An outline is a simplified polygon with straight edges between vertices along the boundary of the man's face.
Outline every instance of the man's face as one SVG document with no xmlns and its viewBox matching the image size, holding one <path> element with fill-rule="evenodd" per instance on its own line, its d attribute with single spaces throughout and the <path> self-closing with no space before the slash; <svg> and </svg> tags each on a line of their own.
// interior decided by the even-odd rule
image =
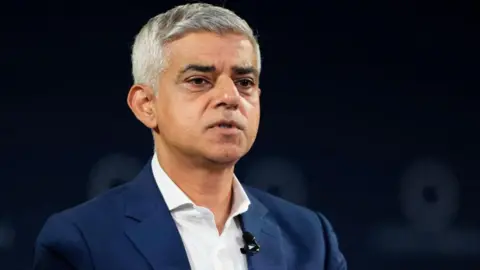
<svg viewBox="0 0 480 270">
<path fill-rule="evenodd" d="M 252 43 L 246 38 L 240 35 L 230 34 L 221 36 L 212 33 L 203 32 L 189 34 L 167 45 L 166 50 L 167 62 L 165 68 L 162 72 L 156 88 L 158 93 L 153 102 L 156 115 L 156 122 L 161 144 L 171 149 L 196 158 L 201 158 L 218 164 L 234 163 L 249 151 L 256 137 L 258 129 L 260 116 L 259 89 L 259 78 L 256 53 Z"/>
</svg>

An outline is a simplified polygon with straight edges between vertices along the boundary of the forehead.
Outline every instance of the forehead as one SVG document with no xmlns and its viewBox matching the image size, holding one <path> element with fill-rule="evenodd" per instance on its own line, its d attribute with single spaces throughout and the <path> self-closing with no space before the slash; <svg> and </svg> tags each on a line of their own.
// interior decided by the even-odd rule
<svg viewBox="0 0 480 270">
<path fill-rule="evenodd" d="M 257 57 L 254 47 L 249 39 L 241 35 L 235 34 L 228 34 L 220 35 L 213 33 L 202 32 L 198 33 L 191 33 L 179 39 L 172 42 L 166 47 L 168 56 L 168 68 L 180 68 L 189 64 L 198 64 L 213 65 L 219 69 L 226 68 L 233 66 L 252 66 L 257 68 Z"/>
</svg>

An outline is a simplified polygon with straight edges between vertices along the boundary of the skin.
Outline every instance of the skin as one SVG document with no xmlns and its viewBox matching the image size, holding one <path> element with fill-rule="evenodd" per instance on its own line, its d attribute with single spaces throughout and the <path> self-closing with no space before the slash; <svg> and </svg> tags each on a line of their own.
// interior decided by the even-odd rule
<svg viewBox="0 0 480 270">
<path fill-rule="evenodd" d="M 232 195 L 232 187 L 235 163 L 251 149 L 257 135 L 260 117 L 260 98 L 258 63 L 254 47 L 248 38 L 235 34 L 218 35 L 206 32 L 188 34 L 168 44 L 165 48 L 167 63 L 159 75 L 156 96 L 150 85 L 132 85 L 126 101 L 137 119 L 153 131 L 155 146 L 160 165 L 174 182 L 196 204 L 210 209 L 214 215 L 218 231 L 221 233 L 230 212 Z M 232 121 L 238 128 L 225 129 L 211 126 L 219 121 Z"/>
</svg>

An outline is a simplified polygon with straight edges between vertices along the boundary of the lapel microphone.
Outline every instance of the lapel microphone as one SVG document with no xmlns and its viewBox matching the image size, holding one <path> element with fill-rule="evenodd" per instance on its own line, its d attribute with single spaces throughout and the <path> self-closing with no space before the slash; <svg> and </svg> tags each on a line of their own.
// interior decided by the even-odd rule
<svg viewBox="0 0 480 270">
<path fill-rule="evenodd" d="M 257 242 L 254 236 L 249 232 L 244 231 L 242 236 L 244 241 L 245 245 L 242 249 L 241 247 L 240 250 L 242 254 L 253 255 L 259 252 L 260 250 L 260 246 Z"/>
</svg>

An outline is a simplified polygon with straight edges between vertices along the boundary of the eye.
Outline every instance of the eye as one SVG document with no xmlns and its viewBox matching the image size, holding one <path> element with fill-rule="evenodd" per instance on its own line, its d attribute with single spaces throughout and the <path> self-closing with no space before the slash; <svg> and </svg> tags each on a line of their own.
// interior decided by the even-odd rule
<svg viewBox="0 0 480 270">
<path fill-rule="evenodd" d="M 207 79 L 202 77 L 191 77 L 186 80 L 186 87 L 190 89 L 192 91 L 204 91 L 209 89 L 213 86 L 211 82 Z"/>
<path fill-rule="evenodd" d="M 196 77 L 198 78 L 193 78 L 187 81 L 190 83 L 196 86 L 200 86 L 204 85 L 208 83 L 208 81 L 202 78 Z"/>
<path fill-rule="evenodd" d="M 253 80 L 249 79 L 241 79 L 237 81 L 236 80 L 236 84 L 243 88 L 250 88 L 254 86 L 254 84 Z"/>
</svg>

